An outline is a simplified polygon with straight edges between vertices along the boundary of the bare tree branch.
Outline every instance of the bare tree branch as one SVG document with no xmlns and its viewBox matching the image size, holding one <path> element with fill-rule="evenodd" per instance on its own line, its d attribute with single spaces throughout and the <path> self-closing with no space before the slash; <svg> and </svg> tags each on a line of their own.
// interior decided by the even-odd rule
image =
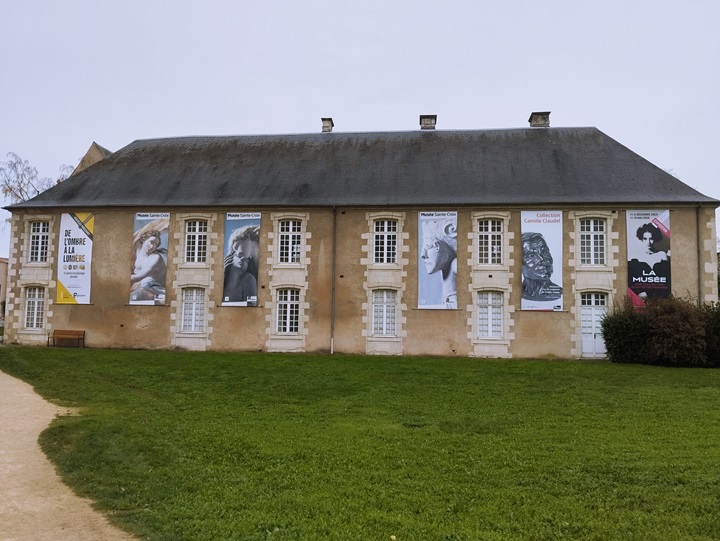
<svg viewBox="0 0 720 541">
<path fill-rule="evenodd" d="M 0 190 L 4 196 L 10 199 L 13 204 L 28 200 L 44 191 L 53 185 L 53 181 L 48 178 L 38 178 L 38 173 L 36 168 L 31 166 L 29 162 L 23 159 L 15 153 L 11 152 L 7 154 L 8 160 L 4 162 L 0 162 Z M 61 177 L 58 182 L 68 177 L 62 175 L 67 171 L 61 167 Z"/>
</svg>

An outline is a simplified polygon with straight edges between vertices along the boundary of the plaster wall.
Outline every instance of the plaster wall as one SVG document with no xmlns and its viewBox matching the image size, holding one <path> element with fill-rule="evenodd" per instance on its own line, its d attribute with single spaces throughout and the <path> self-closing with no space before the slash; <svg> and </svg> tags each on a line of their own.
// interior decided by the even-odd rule
<svg viewBox="0 0 720 541">
<path fill-rule="evenodd" d="M 607 292 L 610 304 L 623 296 L 627 286 L 627 240 L 625 208 L 558 208 L 563 211 L 563 254 L 554 264 L 563 266 L 564 307 L 560 312 L 521 311 L 521 221 L 519 208 L 419 208 L 406 207 L 395 209 L 262 209 L 257 307 L 222 307 L 224 213 L 258 209 L 154 209 L 171 213 L 168 253 L 167 297 L 165 306 L 128 305 L 134 213 L 143 209 L 102 209 L 95 212 L 91 305 L 56 305 L 56 254 L 61 212 L 17 213 L 13 216 L 11 254 L 9 260 L 6 342 L 44 344 L 51 329 L 85 329 L 88 347 L 158 348 L 189 347 L 196 349 L 260 351 L 275 350 L 352 353 L 467 356 L 498 354 L 512 357 L 573 358 L 580 357 L 578 296 L 583 290 Z M 714 209 L 689 206 L 671 208 L 672 286 L 674 295 L 707 301 L 717 300 L 717 269 Z M 430 210 L 457 210 L 458 310 L 418 309 L 418 212 Z M 479 211 L 507 215 L 508 258 L 506 268 L 479 270 L 472 266 L 474 226 Z M 504 340 L 477 344 L 473 323 L 477 284 L 505 291 L 507 302 Z M 605 268 L 587 270 L 578 265 L 577 217 L 590 213 L 608 219 L 608 262 Z M 207 332 L 198 337 L 181 337 L 177 330 L 180 291 L 184 284 L 196 284 L 207 289 Z M 302 289 L 301 337 L 286 339 L 273 335 L 274 291 L 291 283 Z M 301 264 L 291 268 L 279 268 L 275 263 L 277 216 L 296 215 L 304 217 L 304 250 Z M 392 288 L 398 292 L 398 337 L 378 339 L 371 337 L 369 301 L 373 287 Z M 208 215 L 210 227 L 210 247 L 207 265 L 192 268 L 182 262 L 183 216 Z M 389 214 L 401 223 L 398 264 L 383 267 L 371 263 L 373 217 Z M 27 240 L 26 224 L 39 216 L 51 219 L 50 261 L 40 266 L 24 263 Z M 23 331 L 23 290 L 29 283 L 47 287 L 46 324 L 44 330 Z M 62 209 L 68 213 L 86 209 Z"/>
</svg>

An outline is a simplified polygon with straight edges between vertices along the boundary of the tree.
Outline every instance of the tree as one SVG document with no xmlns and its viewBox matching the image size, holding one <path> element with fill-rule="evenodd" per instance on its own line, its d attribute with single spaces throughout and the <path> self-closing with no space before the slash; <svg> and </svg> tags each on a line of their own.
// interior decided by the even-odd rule
<svg viewBox="0 0 720 541">
<path fill-rule="evenodd" d="M 39 179 L 37 169 L 26 160 L 11 151 L 7 154 L 8 160 L 0 163 L 0 189 L 5 197 L 9 198 L 12 204 L 28 200 L 67 178 L 72 172 L 72 167 L 67 165 L 61 165 L 59 176 L 55 181 L 45 177 Z"/>
</svg>

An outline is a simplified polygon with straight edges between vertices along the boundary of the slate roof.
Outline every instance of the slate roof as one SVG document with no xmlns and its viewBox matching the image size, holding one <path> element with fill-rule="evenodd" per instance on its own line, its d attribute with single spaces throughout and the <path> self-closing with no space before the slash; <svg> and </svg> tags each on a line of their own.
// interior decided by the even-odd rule
<svg viewBox="0 0 720 541">
<path fill-rule="evenodd" d="M 719 202 L 696 191 L 595 128 L 526 128 L 522 129 L 460 131 L 422 130 L 409 132 L 327 133 L 288 135 L 185 137 L 135 141 L 35 198 L 12 206 L 8 209 L 64 207 L 240 207 L 244 208 L 302 206 L 460 206 L 610 204 L 636 205 L 696 203 L 719 205 Z"/>
</svg>

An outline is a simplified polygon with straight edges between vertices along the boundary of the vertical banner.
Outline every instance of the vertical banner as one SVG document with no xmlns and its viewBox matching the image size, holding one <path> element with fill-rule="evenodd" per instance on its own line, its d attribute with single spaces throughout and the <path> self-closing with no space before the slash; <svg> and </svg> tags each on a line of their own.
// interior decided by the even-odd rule
<svg viewBox="0 0 720 541">
<path fill-rule="evenodd" d="M 563 287 L 562 264 L 563 242 L 562 234 L 563 228 L 561 211 L 521 211 L 522 223 L 521 227 L 522 249 L 522 297 L 521 310 L 556 311 L 563 311 Z"/>
<path fill-rule="evenodd" d="M 222 301 L 222 306 L 257 306 L 258 280 L 258 265 L 261 213 L 227 213 L 225 220 L 224 253 L 224 277 Z"/>
<path fill-rule="evenodd" d="M 164 305 L 166 298 L 166 279 L 169 213 L 136 213 L 134 220 L 134 234 L 133 241 L 129 304 L 136 305 Z"/>
<path fill-rule="evenodd" d="M 90 304 L 92 251 L 94 224 L 94 213 L 63 213 L 61 216 L 58 266 L 57 275 L 57 290 L 56 303 L 61 304 Z"/>
<path fill-rule="evenodd" d="M 418 252 L 419 257 L 418 266 L 418 309 L 457 309 L 457 212 L 418 212 L 418 239 L 419 243 Z"/>
<path fill-rule="evenodd" d="M 628 291 L 628 295 L 634 305 L 639 306 L 644 304 L 646 299 L 669 297 L 671 292 L 670 255 L 670 214 L 668 209 L 660 211 L 627 211 Z"/>
</svg>

